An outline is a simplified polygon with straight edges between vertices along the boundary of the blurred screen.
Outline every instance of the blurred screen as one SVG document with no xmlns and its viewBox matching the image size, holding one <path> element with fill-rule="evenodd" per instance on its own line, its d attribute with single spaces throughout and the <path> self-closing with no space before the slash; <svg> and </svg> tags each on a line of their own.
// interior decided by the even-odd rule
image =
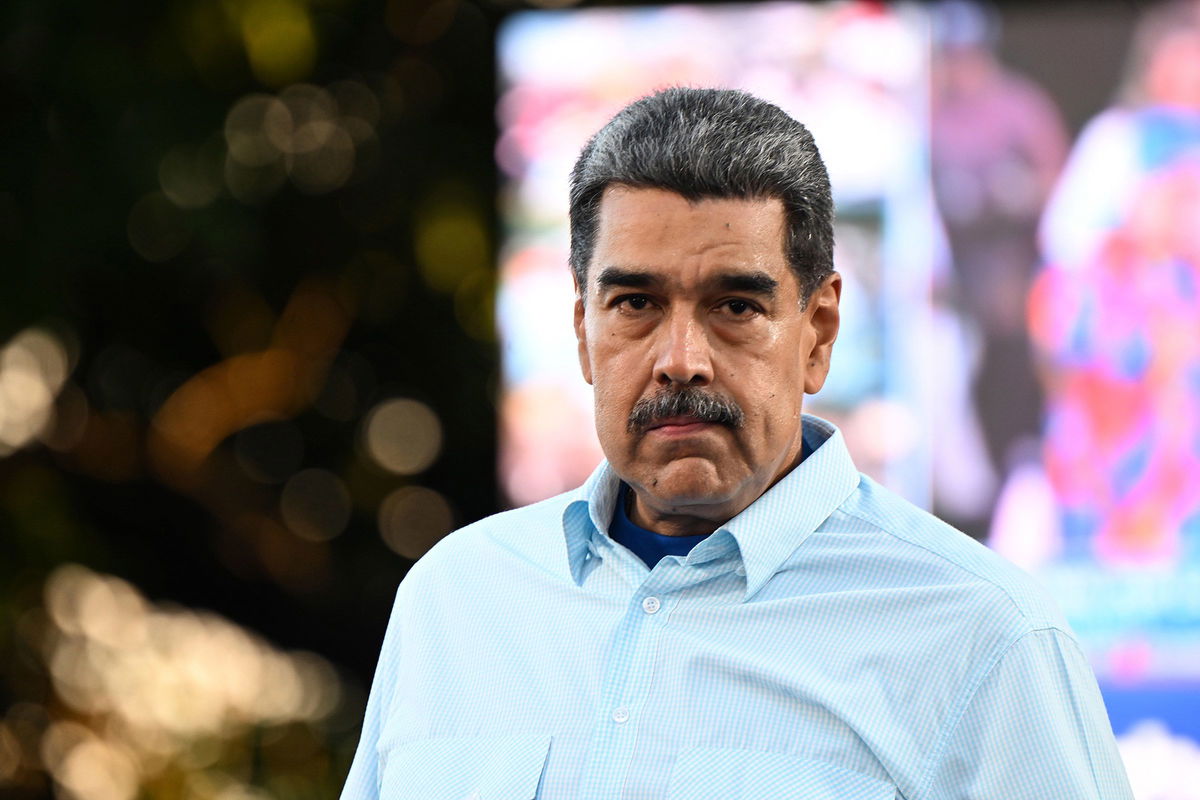
<svg viewBox="0 0 1200 800">
<path fill-rule="evenodd" d="M 931 443 L 922 376 L 906 368 L 929 343 L 933 319 L 925 299 L 931 279 L 931 210 L 927 202 L 926 136 L 927 36 L 923 16 L 911 9 L 885 10 L 857 4 L 818 7 L 799 4 L 771 4 L 749 7 L 671 7 L 515 14 L 499 36 L 502 88 L 497 158 L 506 180 L 502 204 L 507 234 L 503 247 L 498 307 L 503 351 L 501 483 L 513 503 L 532 502 L 581 484 L 602 456 L 593 431 L 590 388 L 581 380 L 571 326 L 573 287 L 567 267 L 567 180 L 571 165 L 589 136 L 631 99 L 666 85 L 717 85 L 744 88 L 779 105 L 811 127 L 828 166 L 838 209 L 835 262 L 847 281 L 836 369 L 810 409 L 842 424 L 863 468 L 914 497 L 928 499 Z"/>
<path fill-rule="evenodd" d="M 742 88 L 776 104 L 811 128 L 829 168 L 837 210 L 835 266 L 844 277 L 843 320 L 829 381 L 804 409 L 838 423 L 861 470 L 988 544 L 1041 579 L 1059 601 L 1092 659 L 1138 797 L 1200 797 L 1200 477 L 1200 84 L 1178 76 L 1200 74 L 1200 26 L 1148 20 L 1137 36 L 1122 87 L 1103 87 L 1116 101 L 1073 137 L 1052 94 L 1003 63 L 997 14 L 967 2 L 915 5 L 847 2 L 653 7 L 526 12 L 512 15 L 500 31 L 497 162 L 502 174 L 503 239 L 497 307 L 502 350 L 500 483 L 512 505 L 532 502 L 580 485 L 602 457 L 594 432 L 590 388 L 580 376 L 571 322 L 574 292 L 567 262 L 568 171 L 588 138 L 628 101 L 669 84 Z"/>
</svg>

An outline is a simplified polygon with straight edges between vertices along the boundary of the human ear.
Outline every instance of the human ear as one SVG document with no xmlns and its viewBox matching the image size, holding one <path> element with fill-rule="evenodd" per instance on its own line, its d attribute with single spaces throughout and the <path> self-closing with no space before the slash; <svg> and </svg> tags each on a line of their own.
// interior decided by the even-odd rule
<svg viewBox="0 0 1200 800">
<path fill-rule="evenodd" d="M 583 291 L 579 284 L 578 279 L 573 276 L 576 296 L 574 310 L 574 328 L 577 340 L 578 355 L 582 374 L 584 379 L 589 385 L 593 384 L 590 358 L 588 352 L 585 319 L 585 307 Z"/>
<path fill-rule="evenodd" d="M 807 361 L 804 380 L 804 392 L 812 395 L 821 389 L 829 372 L 832 348 L 837 336 L 840 324 L 840 314 L 839 307 L 842 282 L 840 274 L 834 272 L 810 295 L 805 314 L 813 336 L 812 344 L 807 353 L 803 353 Z"/>
</svg>

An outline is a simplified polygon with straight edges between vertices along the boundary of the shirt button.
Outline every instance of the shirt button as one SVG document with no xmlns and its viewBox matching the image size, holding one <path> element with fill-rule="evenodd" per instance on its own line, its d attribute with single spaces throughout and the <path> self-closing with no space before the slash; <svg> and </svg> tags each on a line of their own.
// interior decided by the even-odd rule
<svg viewBox="0 0 1200 800">
<path fill-rule="evenodd" d="M 659 599 L 655 597 L 645 597 L 642 602 L 642 607 L 646 614 L 654 614 L 660 609 L 661 603 Z"/>
<path fill-rule="evenodd" d="M 746 572 L 745 567 L 740 565 L 735 568 L 735 573 L 740 576 L 745 576 Z"/>
<path fill-rule="evenodd" d="M 619 724 L 625 723 L 629 718 L 629 710 L 625 707 L 617 707 L 612 713 L 612 717 L 613 721 Z"/>
</svg>

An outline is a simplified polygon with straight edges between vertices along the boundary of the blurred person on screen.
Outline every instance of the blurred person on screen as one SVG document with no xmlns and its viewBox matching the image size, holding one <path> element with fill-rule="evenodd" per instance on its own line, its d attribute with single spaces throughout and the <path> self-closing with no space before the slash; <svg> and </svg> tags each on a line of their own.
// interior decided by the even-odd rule
<svg viewBox="0 0 1200 800">
<path fill-rule="evenodd" d="M 1063 616 L 1034 581 L 978 543 L 881 487 L 855 469 L 838 428 L 801 410 L 804 396 L 822 388 L 838 331 L 842 279 L 832 266 L 832 203 L 827 173 L 808 129 L 771 104 L 735 90 L 676 89 L 639 99 L 618 113 L 587 143 L 572 172 L 570 210 L 575 330 L 582 376 L 594 389 L 596 427 L 606 458 L 578 490 L 483 520 L 449 535 L 414 566 L 400 586 L 343 798 L 429 799 L 495 798 L 884 800 L 888 798 L 1126 799 L 1131 796 L 1094 678 Z"/>
<path fill-rule="evenodd" d="M 1002 64 L 995 51 L 999 35 L 999 18 L 993 6 L 964 0 L 948 0 L 931 6 L 934 49 L 931 98 L 930 153 L 934 195 L 946 235 L 953 270 L 952 303 L 972 339 L 978 341 L 978 356 L 957 373 L 970 384 L 970 405 L 985 443 L 989 472 L 1003 480 L 1025 443 L 1038 437 L 1043 410 L 1025 318 L 1026 297 L 1038 262 L 1036 231 L 1043 206 L 1066 157 L 1067 133 L 1058 108 L 1044 89 Z M 981 534 L 994 509 L 987 494 L 972 508 L 955 508 L 960 492 L 947 493 L 937 504 L 968 532 Z M 966 454 L 961 449 L 945 469 L 963 469 Z"/>
<path fill-rule="evenodd" d="M 1059 554 L 1066 560 L 1166 567 L 1200 559 L 1200 336 L 1200 4 L 1168 3 L 1148 13 L 1137 30 L 1123 103 L 1098 115 L 1083 131 L 1041 224 L 1046 264 L 1030 296 L 1030 324 L 1042 361 L 1047 397 L 1044 449 L 1046 475 L 1058 503 Z"/>
<path fill-rule="evenodd" d="M 1070 154 L 1063 174 L 1054 188 L 1039 226 L 1042 254 L 1044 262 L 1067 270 L 1087 266 L 1127 217 L 1137 200 L 1137 187 L 1146 175 L 1167 166 L 1196 148 L 1200 140 L 1200 3 L 1189 0 L 1162 4 L 1146 14 L 1137 27 L 1118 103 L 1101 113 L 1087 124 Z"/>
</svg>

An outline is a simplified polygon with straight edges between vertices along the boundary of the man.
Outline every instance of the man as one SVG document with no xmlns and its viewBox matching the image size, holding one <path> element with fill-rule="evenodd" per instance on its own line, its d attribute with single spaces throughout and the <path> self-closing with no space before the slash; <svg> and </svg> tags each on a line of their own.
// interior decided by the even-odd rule
<svg viewBox="0 0 1200 800">
<path fill-rule="evenodd" d="M 826 172 L 808 130 L 773 106 L 736 91 L 670 89 L 629 105 L 587 144 L 571 176 L 571 260 L 576 283 L 575 327 L 583 376 L 594 386 L 597 428 L 607 459 L 577 492 L 483 520 L 448 536 L 413 567 L 399 589 L 344 798 L 619 800 L 762 799 L 1127 798 L 1130 794 L 1093 676 L 1060 614 L 1028 578 L 981 546 L 858 474 L 835 427 L 800 412 L 803 396 L 822 387 L 837 331 L 840 279 L 832 267 L 832 206 Z"/>
</svg>

